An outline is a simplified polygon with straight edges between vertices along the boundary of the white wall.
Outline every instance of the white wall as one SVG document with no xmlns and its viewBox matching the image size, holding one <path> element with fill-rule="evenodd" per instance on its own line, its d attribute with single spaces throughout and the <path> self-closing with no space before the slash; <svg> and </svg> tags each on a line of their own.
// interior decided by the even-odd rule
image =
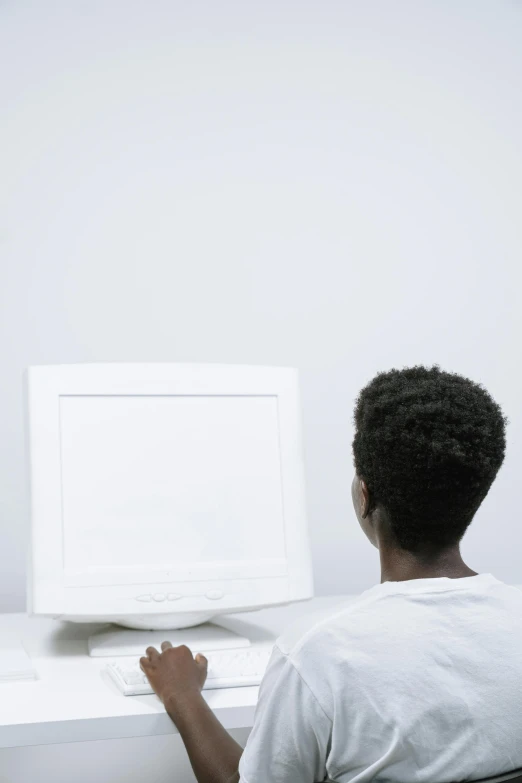
<svg viewBox="0 0 522 783">
<path fill-rule="evenodd" d="M 7 1 L 0 3 L 0 285 L 0 610 L 24 608 L 24 567 L 28 508 L 23 469 L 21 374 L 27 364 L 102 361 L 200 361 L 295 365 L 302 369 L 308 463 L 309 506 L 318 594 L 362 590 L 378 580 L 378 558 L 357 527 L 350 500 L 352 411 L 357 392 L 379 370 L 433 361 L 484 383 L 511 417 L 507 460 L 462 547 L 472 567 L 520 584 L 519 474 L 522 463 L 520 265 L 522 242 L 522 103 L 522 5 L 504 0 L 262 0 L 190 0 Z"/>
</svg>

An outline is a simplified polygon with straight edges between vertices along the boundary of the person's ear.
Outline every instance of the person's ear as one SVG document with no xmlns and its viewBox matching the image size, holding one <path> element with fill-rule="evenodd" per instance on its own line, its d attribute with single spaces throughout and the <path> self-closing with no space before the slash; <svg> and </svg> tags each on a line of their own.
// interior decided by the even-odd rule
<svg viewBox="0 0 522 783">
<path fill-rule="evenodd" d="M 371 500 L 369 490 L 365 481 L 361 479 L 361 488 L 363 500 L 361 508 L 361 516 L 364 520 L 368 515 L 371 508 Z"/>
</svg>

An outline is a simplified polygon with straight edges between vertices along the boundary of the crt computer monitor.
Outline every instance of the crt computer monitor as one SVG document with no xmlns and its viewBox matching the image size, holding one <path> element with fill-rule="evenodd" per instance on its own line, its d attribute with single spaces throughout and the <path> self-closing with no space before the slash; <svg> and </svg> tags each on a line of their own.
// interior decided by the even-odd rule
<svg viewBox="0 0 522 783">
<path fill-rule="evenodd" d="M 297 373 L 294 369 L 239 366 L 167 364 L 90 364 L 30 367 L 27 372 L 28 447 L 31 498 L 30 557 L 28 572 L 28 612 L 72 621 L 113 623 L 136 629 L 177 629 L 197 625 L 222 614 L 290 603 L 312 597 L 313 591 L 306 513 L 301 414 Z"/>
</svg>

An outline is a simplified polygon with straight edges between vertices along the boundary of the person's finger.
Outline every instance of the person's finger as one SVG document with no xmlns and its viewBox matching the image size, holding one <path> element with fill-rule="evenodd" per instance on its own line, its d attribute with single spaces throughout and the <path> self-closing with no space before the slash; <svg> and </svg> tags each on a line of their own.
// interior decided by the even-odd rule
<svg viewBox="0 0 522 783">
<path fill-rule="evenodd" d="M 200 653 L 196 654 L 195 659 L 196 663 L 202 668 L 206 670 L 208 667 L 208 660 L 203 654 Z"/>
<path fill-rule="evenodd" d="M 159 656 L 159 652 L 153 647 L 148 647 L 146 650 L 146 655 L 150 661 L 152 661 L 156 660 Z"/>
<path fill-rule="evenodd" d="M 167 649 L 172 648 L 172 644 L 168 641 L 164 641 L 161 645 L 161 650 L 164 651 Z"/>
<path fill-rule="evenodd" d="M 146 657 L 141 657 L 139 662 L 141 667 L 144 671 L 150 666 L 150 660 Z"/>
</svg>

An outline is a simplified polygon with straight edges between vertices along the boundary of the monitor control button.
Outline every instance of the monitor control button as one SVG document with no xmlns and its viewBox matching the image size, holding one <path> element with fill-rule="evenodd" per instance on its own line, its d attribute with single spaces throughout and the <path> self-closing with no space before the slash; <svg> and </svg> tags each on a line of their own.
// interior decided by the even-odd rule
<svg viewBox="0 0 522 783">
<path fill-rule="evenodd" d="M 213 600 L 217 600 L 223 598 L 224 594 L 221 590 L 211 590 L 206 593 L 207 600 L 208 599 Z"/>
<path fill-rule="evenodd" d="M 142 602 L 150 602 L 152 598 L 153 597 L 149 594 L 142 594 L 144 595 L 137 596 L 135 600 Z"/>
<path fill-rule="evenodd" d="M 165 601 L 166 597 L 165 594 L 159 593 L 158 594 L 154 594 L 153 597 L 154 601 L 159 602 Z"/>
<path fill-rule="evenodd" d="M 169 593 L 168 596 L 168 600 L 170 601 L 174 601 L 178 600 L 182 598 L 182 596 L 181 594 L 173 593 Z"/>
</svg>

